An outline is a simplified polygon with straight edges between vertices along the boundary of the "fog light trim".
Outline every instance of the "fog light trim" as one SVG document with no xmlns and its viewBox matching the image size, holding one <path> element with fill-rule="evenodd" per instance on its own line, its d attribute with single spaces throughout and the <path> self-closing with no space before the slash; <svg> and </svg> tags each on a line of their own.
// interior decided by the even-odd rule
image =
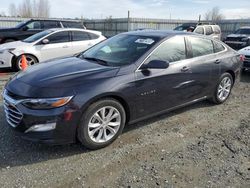
<svg viewBox="0 0 250 188">
<path fill-rule="evenodd" d="M 25 133 L 32 132 L 44 132 L 54 130 L 56 127 L 56 123 L 44 123 L 46 124 L 41 124 L 35 125 L 26 130 Z"/>
</svg>

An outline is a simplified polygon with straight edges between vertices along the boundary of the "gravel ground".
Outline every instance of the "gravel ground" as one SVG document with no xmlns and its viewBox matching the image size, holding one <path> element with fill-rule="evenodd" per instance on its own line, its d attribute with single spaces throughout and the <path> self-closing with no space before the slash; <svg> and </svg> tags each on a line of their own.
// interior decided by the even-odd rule
<svg viewBox="0 0 250 188">
<path fill-rule="evenodd" d="M 52 146 L 40 145 L 24 141 L 15 135 L 8 127 L 4 119 L 2 105 L 0 108 L 0 187 L 116 187 L 211 187 L 250 187 L 250 72 L 243 74 L 240 84 L 235 87 L 229 100 L 223 105 L 212 105 L 206 101 L 132 125 L 126 127 L 120 138 L 107 148 L 95 151 L 90 151 L 77 144 L 62 146 Z"/>
</svg>

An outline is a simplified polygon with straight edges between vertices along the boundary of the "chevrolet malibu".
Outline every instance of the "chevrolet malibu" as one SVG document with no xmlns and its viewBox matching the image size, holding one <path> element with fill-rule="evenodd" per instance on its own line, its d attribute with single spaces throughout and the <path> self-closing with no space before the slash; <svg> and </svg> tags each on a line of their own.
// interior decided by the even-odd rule
<svg viewBox="0 0 250 188">
<path fill-rule="evenodd" d="M 8 124 L 27 139 L 44 143 L 57 144 L 71 143 L 79 140 L 86 148 L 95 149 L 105 147 L 114 141 L 121 133 L 125 125 L 134 123 L 141 120 L 203 100 L 208 99 L 216 104 L 221 104 L 227 100 L 233 86 L 238 80 L 242 63 L 240 55 L 222 42 L 196 34 L 172 31 L 148 31 L 144 30 L 120 34 L 98 44 L 86 51 L 75 57 L 71 57 L 31 66 L 26 70 L 18 73 L 6 84 L 3 94 L 6 117 Z"/>
</svg>

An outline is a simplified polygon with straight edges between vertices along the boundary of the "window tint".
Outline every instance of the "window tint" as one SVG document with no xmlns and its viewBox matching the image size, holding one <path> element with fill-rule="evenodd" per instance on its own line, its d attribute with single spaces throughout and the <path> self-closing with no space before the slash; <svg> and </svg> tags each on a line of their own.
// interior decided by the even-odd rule
<svg viewBox="0 0 250 188">
<path fill-rule="evenodd" d="M 99 36 L 95 34 L 91 33 L 89 33 L 91 39 L 95 39 L 99 38 Z"/>
<path fill-rule="evenodd" d="M 213 30 L 211 26 L 205 26 L 206 31 L 206 35 L 210 35 L 213 34 Z"/>
<path fill-rule="evenodd" d="M 56 28 L 59 27 L 59 23 L 55 21 L 45 21 L 43 22 L 44 26 L 44 29 Z"/>
<path fill-rule="evenodd" d="M 218 27 L 220 26 L 214 26 L 213 28 L 214 30 L 215 35 L 216 34 L 220 34 L 221 32 L 220 28 Z"/>
<path fill-rule="evenodd" d="M 159 46 L 153 53 L 149 59 L 149 61 L 154 60 L 161 60 L 171 62 L 179 61 L 185 59 L 186 59 L 186 51 L 184 37 L 177 36 L 169 39 Z"/>
<path fill-rule="evenodd" d="M 193 57 L 195 57 L 211 54 L 213 53 L 213 44 L 211 40 L 201 38 L 189 37 L 189 41 L 190 41 L 192 47 Z"/>
<path fill-rule="evenodd" d="M 29 29 L 41 29 L 41 22 L 39 21 L 35 21 L 31 22 L 26 25 L 28 28 Z"/>
<path fill-rule="evenodd" d="M 222 44 L 221 44 L 215 41 L 213 41 L 214 47 L 215 54 L 216 53 L 220 52 L 226 49 L 225 48 Z"/>
<path fill-rule="evenodd" d="M 90 37 L 87 32 L 75 31 L 72 32 L 73 36 L 73 41 L 79 41 L 90 40 Z"/>
<path fill-rule="evenodd" d="M 195 33 L 202 34 L 204 34 L 204 28 L 202 27 L 197 27 L 197 30 L 196 28 Z"/>
<path fill-rule="evenodd" d="M 236 31 L 235 34 L 250 34 L 250 29 L 240 29 Z"/>
<path fill-rule="evenodd" d="M 50 42 L 51 43 L 60 43 L 67 42 L 71 41 L 69 39 L 69 32 L 65 31 L 61 32 L 58 32 L 49 36 L 48 39 Z"/>
<path fill-rule="evenodd" d="M 105 60 L 109 66 L 118 66 L 127 65 L 135 62 L 153 46 L 159 41 L 159 37 L 151 37 L 135 35 L 120 34 L 100 43 L 86 51 L 81 57 L 82 58 L 95 58 L 103 60 Z"/>
<path fill-rule="evenodd" d="M 62 22 L 63 26 L 66 28 L 83 28 L 82 24 L 80 23 L 82 22 Z"/>
</svg>

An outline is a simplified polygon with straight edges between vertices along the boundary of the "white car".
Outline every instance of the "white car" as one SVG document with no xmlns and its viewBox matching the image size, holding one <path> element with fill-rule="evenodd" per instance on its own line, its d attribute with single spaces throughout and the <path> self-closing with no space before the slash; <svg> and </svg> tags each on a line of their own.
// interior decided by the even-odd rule
<svg viewBox="0 0 250 188">
<path fill-rule="evenodd" d="M 59 29 L 51 29 L 43 31 L 21 41 L 7 43 L 0 45 L 0 68 L 6 68 L 11 67 L 20 70 L 21 68 L 21 58 L 22 54 L 25 54 L 27 61 L 28 65 L 32 65 L 36 63 L 58 58 L 70 56 L 81 52 L 102 41 L 106 39 L 101 32 L 89 30 L 81 29 Z"/>
<path fill-rule="evenodd" d="M 250 69 L 250 46 L 249 46 L 247 47 L 246 47 L 238 51 L 240 54 L 245 56 L 244 63 L 243 64 L 243 68 L 242 66 L 243 70 L 248 69 Z"/>
</svg>

